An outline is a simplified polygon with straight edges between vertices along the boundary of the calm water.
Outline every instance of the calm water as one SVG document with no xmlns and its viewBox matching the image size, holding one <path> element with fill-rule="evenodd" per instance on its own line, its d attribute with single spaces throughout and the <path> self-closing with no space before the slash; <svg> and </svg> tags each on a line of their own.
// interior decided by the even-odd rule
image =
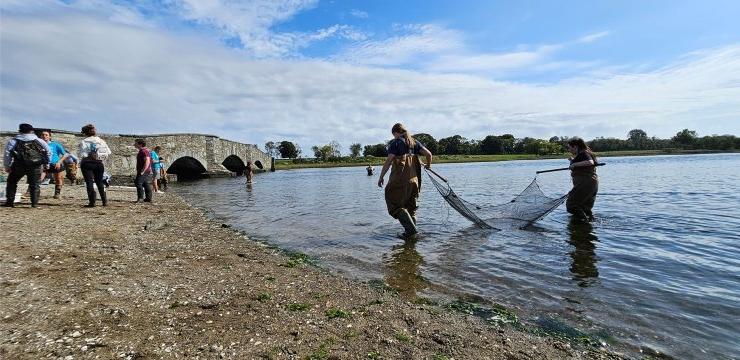
<svg viewBox="0 0 740 360">
<path fill-rule="evenodd" d="M 530 230 L 479 231 L 447 206 L 428 180 L 423 186 L 419 216 L 420 230 L 425 234 L 414 244 L 406 244 L 395 236 L 403 228 L 386 214 L 383 191 L 376 186 L 378 176 L 367 177 L 363 168 L 310 169 L 258 174 L 251 189 L 244 186 L 244 178 L 216 179 L 181 184 L 175 189 L 196 205 L 209 210 L 214 217 L 271 244 L 313 255 L 329 270 L 362 280 L 380 279 L 401 290 L 405 297 L 422 296 L 436 298 L 476 297 L 512 308 L 528 324 L 564 323 L 586 333 L 599 335 L 616 348 L 638 356 L 640 348 L 656 350 L 679 358 L 736 358 L 740 356 L 740 184 L 740 155 L 734 154 L 713 155 L 606 158 L 607 166 L 600 168 L 600 191 L 594 211 L 598 219 L 591 225 L 571 224 L 563 205 Z M 563 160 L 492 163 L 435 165 L 435 170 L 447 177 L 457 193 L 468 201 L 485 204 L 507 202 L 528 185 L 537 170 L 564 166 Z M 537 179 L 547 194 L 565 194 L 570 188 L 568 172 L 541 174 Z"/>
</svg>

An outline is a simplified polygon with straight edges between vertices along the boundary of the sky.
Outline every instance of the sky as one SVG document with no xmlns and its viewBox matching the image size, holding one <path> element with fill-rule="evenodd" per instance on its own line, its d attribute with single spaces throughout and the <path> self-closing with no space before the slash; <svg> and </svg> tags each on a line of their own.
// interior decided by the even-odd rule
<svg viewBox="0 0 740 360">
<path fill-rule="evenodd" d="M 393 123 L 402 122 L 413 133 L 430 133 L 437 139 L 458 134 L 470 139 L 507 133 L 520 137 L 580 136 L 589 139 L 599 136 L 624 138 L 630 129 L 641 128 L 651 136 L 669 137 L 685 127 L 703 134 L 740 134 L 740 3 L 736 1 L 470 1 L 174 0 L 0 0 L 0 129 L 13 132 L 21 121 L 40 127 L 76 130 L 86 123 L 95 123 L 100 132 L 134 134 L 197 132 L 260 145 L 267 141 L 293 140 L 307 152 L 312 146 L 338 140 L 346 153 L 350 143 L 373 144 L 388 140 Z"/>
</svg>

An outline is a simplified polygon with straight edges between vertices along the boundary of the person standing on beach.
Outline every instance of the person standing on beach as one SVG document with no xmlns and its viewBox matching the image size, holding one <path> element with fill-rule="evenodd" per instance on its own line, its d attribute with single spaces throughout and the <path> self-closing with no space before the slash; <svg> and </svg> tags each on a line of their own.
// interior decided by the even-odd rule
<svg viewBox="0 0 740 360">
<path fill-rule="evenodd" d="M 81 132 L 86 138 L 81 141 L 79 148 L 80 166 L 86 185 L 88 199 L 89 203 L 85 207 L 95 207 L 96 199 L 95 187 L 97 187 L 103 206 L 107 206 L 107 196 L 103 179 L 105 169 L 103 163 L 112 152 L 105 141 L 96 135 L 96 127 L 92 124 L 88 124 L 82 127 Z"/>
<path fill-rule="evenodd" d="M 55 189 L 53 198 L 59 200 L 64 180 L 63 173 L 66 169 L 65 164 L 65 160 L 70 156 L 62 144 L 52 141 L 51 132 L 50 130 L 43 130 L 41 133 L 41 137 L 49 146 L 51 153 L 51 158 L 50 165 L 46 171 L 47 173 L 52 175 L 54 179 Z"/>
<path fill-rule="evenodd" d="M 19 134 L 9 141 L 6 145 L 4 153 L 4 171 L 9 174 L 6 189 L 6 201 L 2 206 L 9 207 L 14 207 L 15 196 L 17 189 L 17 184 L 24 175 L 29 186 L 31 203 L 31 207 L 36 208 L 38 204 L 40 189 L 39 183 L 44 169 L 48 165 L 51 160 L 51 151 L 47 143 L 35 135 L 33 126 L 29 124 L 23 123 L 19 125 Z"/>
<path fill-rule="evenodd" d="M 146 147 L 146 143 L 144 139 L 136 139 L 134 145 L 138 150 L 137 159 L 135 184 L 137 189 L 137 202 L 152 202 L 152 160 L 150 150 Z"/>
<path fill-rule="evenodd" d="M 153 182 L 152 180 L 153 190 L 156 193 L 161 193 L 158 183 L 162 176 L 161 171 L 161 160 L 159 154 L 162 150 L 161 146 L 156 146 L 150 152 L 151 156 L 153 176 Z"/>
<path fill-rule="evenodd" d="M 572 138 L 567 145 L 568 150 L 574 156 L 569 159 L 573 186 L 572 190 L 569 192 L 566 204 L 567 211 L 572 214 L 574 220 L 585 222 L 595 220 L 592 211 L 598 190 L 598 177 L 596 173 L 596 169 L 597 159 L 588 145 L 580 138 Z"/>
<path fill-rule="evenodd" d="M 246 183 L 248 184 L 252 184 L 253 180 L 253 173 L 252 162 L 250 161 L 248 161 L 245 168 L 244 172 L 246 179 Z"/>
<path fill-rule="evenodd" d="M 425 155 L 427 162 L 426 167 L 431 168 L 432 154 L 420 142 L 416 141 L 400 122 L 393 126 L 391 131 L 394 138 L 388 146 L 388 156 L 382 168 L 378 182 L 379 187 L 383 187 L 385 174 L 390 168 L 391 172 L 388 183 L 385 188 L 385 196 L 388 212 L 393 218 L 398 219 L 404 229 L 403 237 L 408 238 L 418 233 L 416 226 L 416 219 L 417 201 L 421 185 L 421 163 L 417 154 Z"/>
</svg>

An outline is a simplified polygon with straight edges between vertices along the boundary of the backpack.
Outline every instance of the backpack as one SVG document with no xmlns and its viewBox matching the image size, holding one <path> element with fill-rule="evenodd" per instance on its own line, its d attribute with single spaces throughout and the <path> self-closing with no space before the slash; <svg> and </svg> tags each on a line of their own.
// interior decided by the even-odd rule
<svg viewBox="0 0 740 360">
<path fill-rule="evenodd" d="M 33 167 L 47 164 L 49 160 L 47 150 L 36 140 L 24 141 L 20 140 L 16 140 L 16 144 L 13 149 L 12 152 L 15 161 L 27 167 Z"/>
</svg>

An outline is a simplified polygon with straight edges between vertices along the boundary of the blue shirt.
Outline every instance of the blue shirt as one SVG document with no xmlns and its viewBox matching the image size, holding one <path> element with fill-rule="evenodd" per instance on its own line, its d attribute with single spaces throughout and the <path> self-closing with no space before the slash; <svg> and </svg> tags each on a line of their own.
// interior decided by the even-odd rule
<svg viewBox="0 0 740 360">
<path fill-rule="evenodd" d="M 393 139 L 389 144 L 388 149 L 388 154 L 393 154 L 397 156 L 401 156 L 409 153 L 409 150 L 404 138 Z M 424 146 L 419 141 L 415 141 L 415 145 L 412 154 L 418 154 Z"/>
<path fill-rule="evenodd" d="M 154 172 L 158 172 L 161 166 L 159 157 L 156 151 L 151 150 L 150 153 L 150 154 L 152 161 L 152 165 Z"/>
<path fill-rule="evenodd" d="M 48 144 L 51 154 L 51 158 L 50 165 L 52 166 L 58 162 L 66 153 L 66 151 L 62 145 L 56 142 L 52 141 L 48 143 Z"/>
</svg>

